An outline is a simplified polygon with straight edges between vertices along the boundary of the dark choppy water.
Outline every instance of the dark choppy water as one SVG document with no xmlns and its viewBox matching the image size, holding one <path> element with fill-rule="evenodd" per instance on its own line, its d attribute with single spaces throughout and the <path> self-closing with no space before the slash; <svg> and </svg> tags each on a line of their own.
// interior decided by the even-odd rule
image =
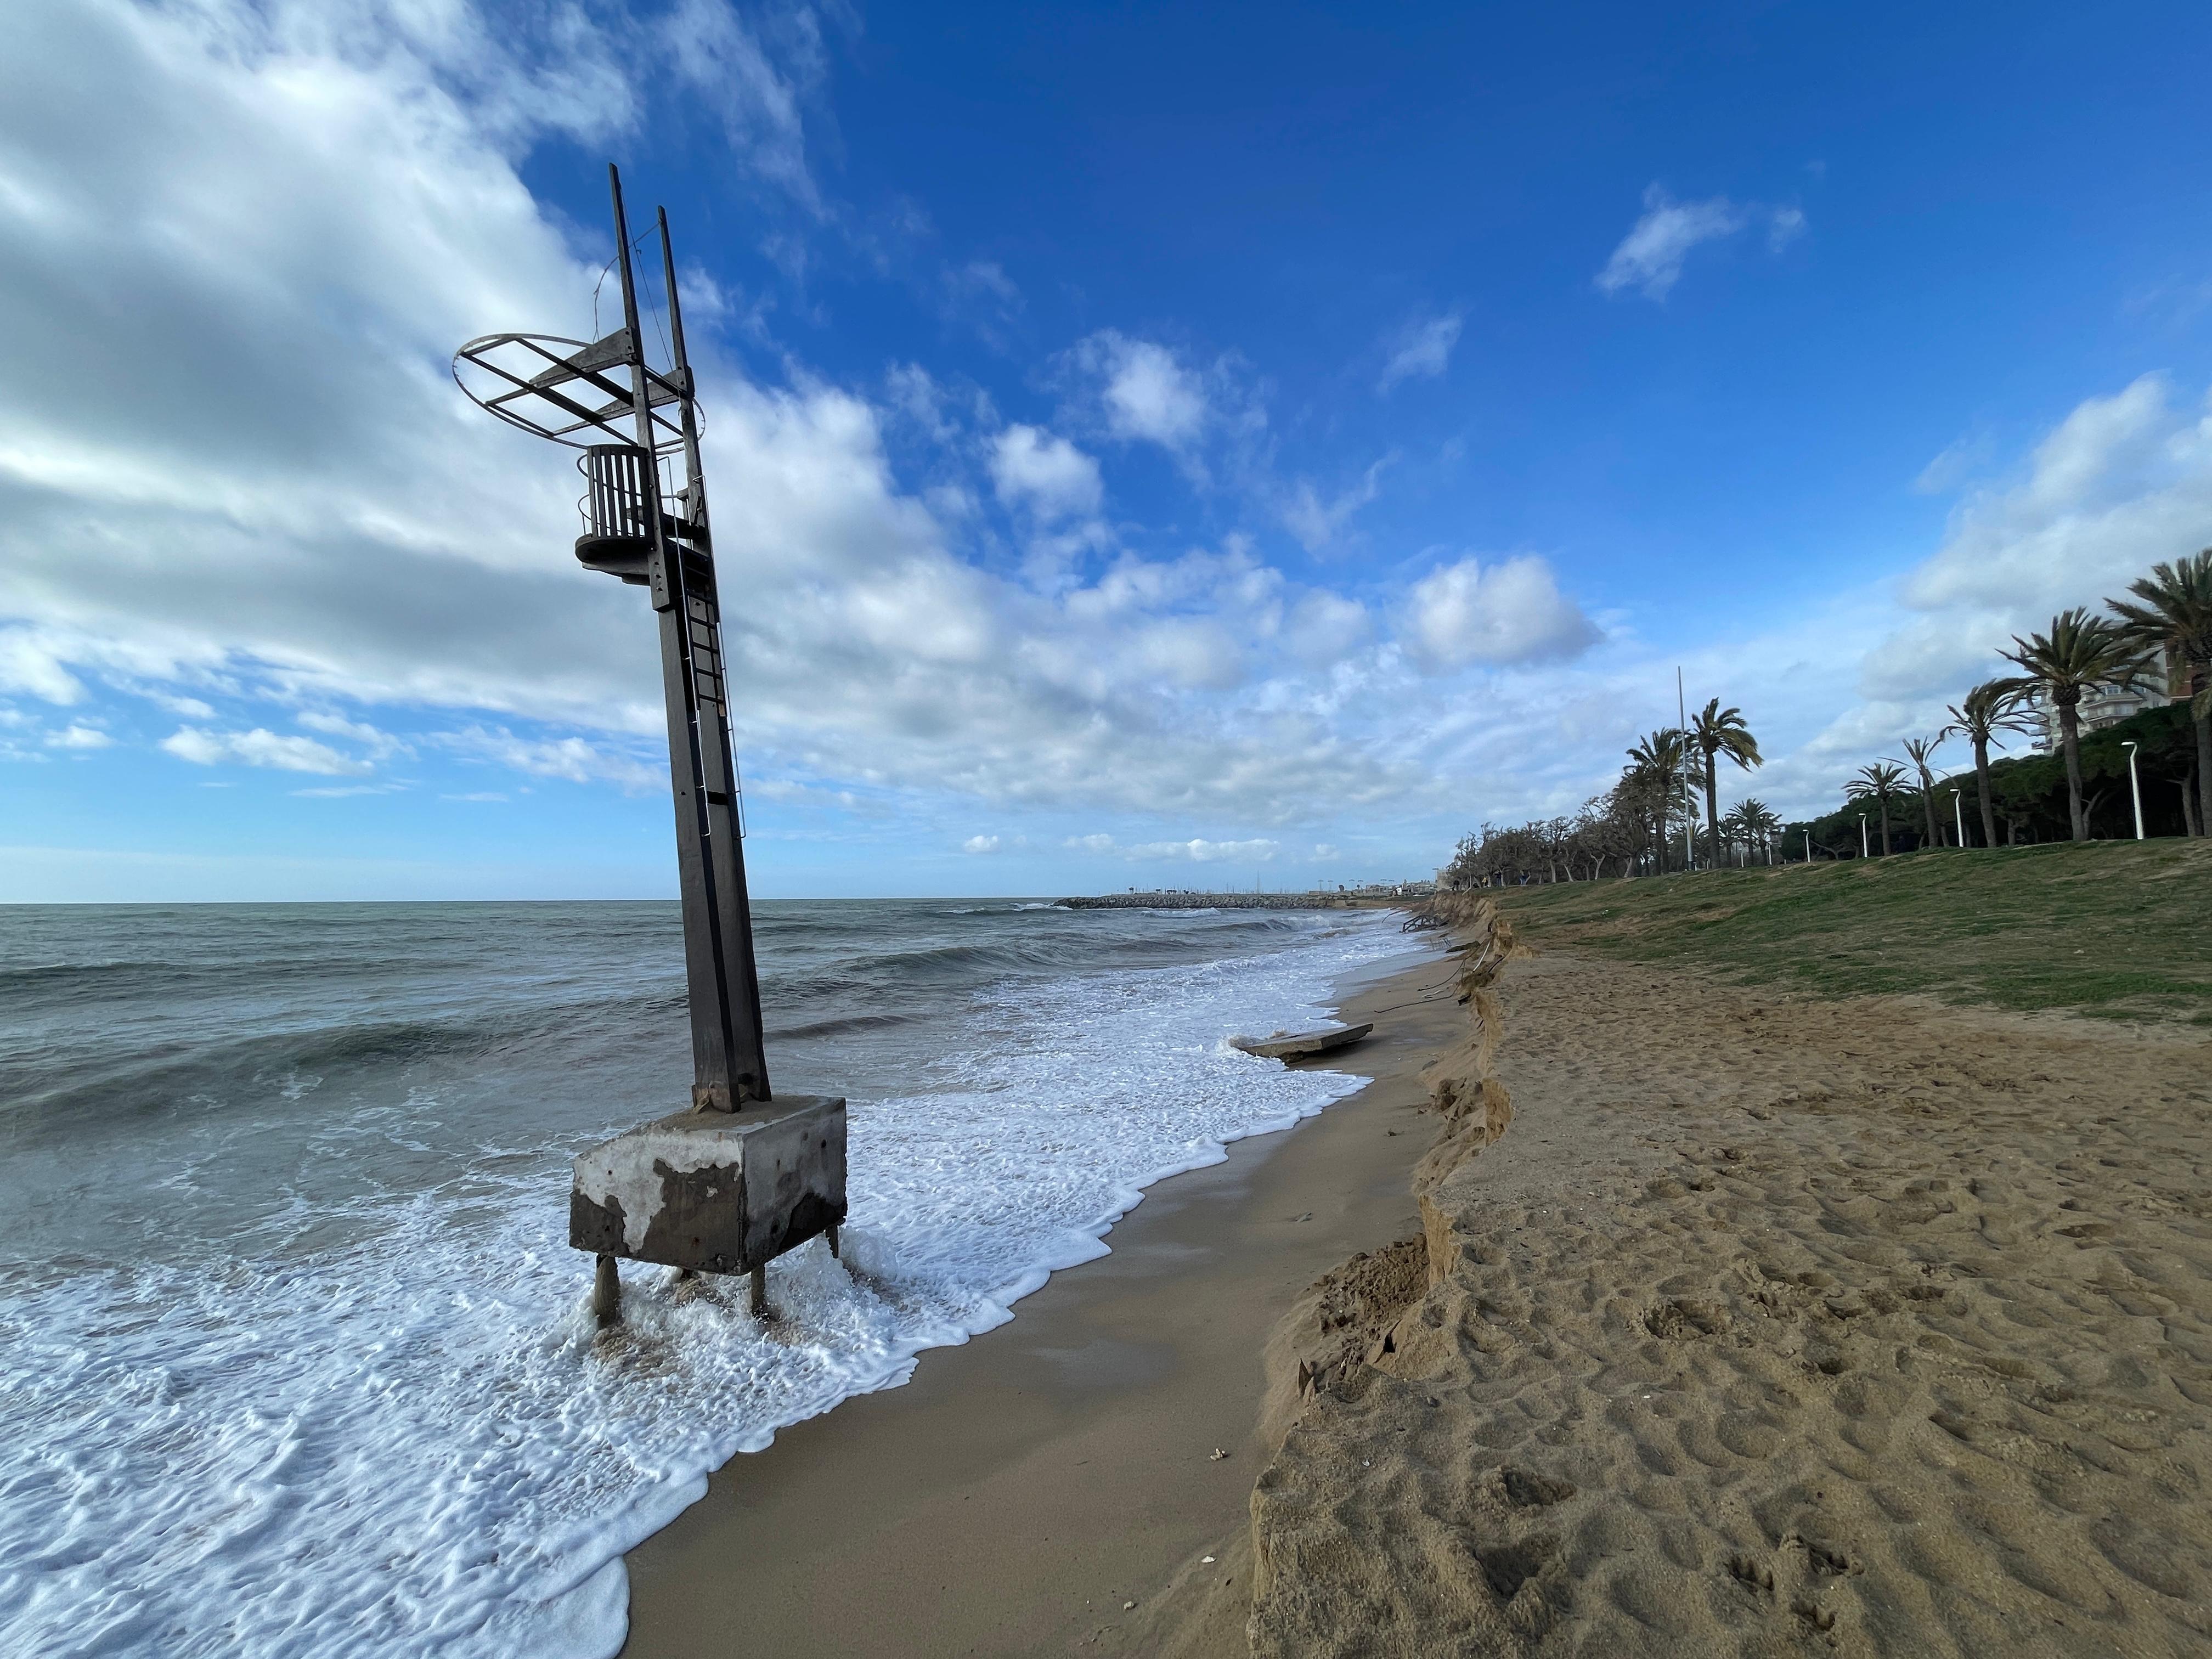
<svg viewBox="0 0 2212 1659">
<path fill-rule="evenodd" d="M 1100 1236 L 1152 1178 L 1218 1158 L 1221 1142 L 1316 1111 L 1356 1081 L 1250 1060 L 1222 1039 L 1312 1020 L 1341 973 L 1405 948 L 1391 917 L 1337 914 L 1075 912 L 1002 901 L 764 902 L 756 915 L 777 1090 L 844 1093 L 852 1103 L 850 1273 L 815 1243 L 771 1268 L 781 1322 L 763 1331 L 719 1281 L 679 1298 L 658 1269 L 626 1268 L 626 1336 L 599 1345 L 580 1303 L 588 1263 L 565 1247 L 567 1159 L 585 1144 L 683 1103 L 690 1076 L 677 908 L 661 902 L 0 908 L 0 1651 L 46 1654 L 605 1654 L 621 1642 L 627 1595 L 619 1553 L 698 1496 L 708 1469 L 849 1395 L 902 1379 L 918 1350 L 989 1328 L 1051 1271 L 1101 1252 Z"/>
</svg>

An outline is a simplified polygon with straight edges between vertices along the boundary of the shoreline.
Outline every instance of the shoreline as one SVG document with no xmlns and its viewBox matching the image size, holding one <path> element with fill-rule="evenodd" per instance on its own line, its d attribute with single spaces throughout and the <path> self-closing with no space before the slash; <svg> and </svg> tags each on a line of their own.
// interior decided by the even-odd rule
<svg viewBox="0 0 2212 1659">
<path fill-rule="evenodd" d="M 1821 999 L 1700 969 L 1527 951 L 1485 903 L 1452 919 L 1459 957 L 1428 961 L 1346 997 L 1341 1018 L 1376 1020 L 1370 1083 L 1304 1127 L 1234 1144 L 1227 1163 L 1164 1182 L 1115 1229 L 1113 1255 L 1054 1277 L 1014 1322 L 717 1474 L 718 1492 L 633 1554 L 633 1656 L 740 1654 L 792 1639 L 854 1656 L 1102 1652 L 1171 1659 L 1422 1658 L 1431 1653 L 1780 1651 L 2049 1654 L 2192 1651 L 2212 1634 L 2212 1520 L 2197 1498 L 2212 1455 L 2212 1251 L 2203 1231 L 2212 1097 L 2194 1035 L 1881 995 Z"/>
<path fill-rule="evenodd" d="M 1005 1326 L 922 1357 L 909 1381 L 781 1431 L 769 1449 L 734 1458 L 710 1478 L 708 1495 L 629 1553 L 629 1656 L 735 1654 L 800 1640 L 840 1654 L 1030 1653 L 1088 1644 L 1103 1651 L 1168 1651 L 1139 1633 L 1176 1624 L 1176 1652 L 1243 1652 L 1243 1611 L 1214 1636 L 1189 1610 L 1200 1557 L 1213 1553 L 1239 1596 L 1249 1495 L 1267 1450 L 1259 1437 L 1268 1337 L 1310 1284 L 1348 1257 L 1419 1231 L 1407 1176 L 1428 1145 L 1419 1072 L 1465 1021 L 1451 998 L 1413 1001 L 1449 974 L 1443 959 L 1431 956 L 1383 977 L 1354 972 L 1339 982 L 1338 1018 L 1377 1024 L 1350 1060 L 1370 1082 L 1298 1125 L 1230 1143 L 1226 1161 L 1158 1181 L 1110 1232 L 1111 1253 L 1054 1274 Z"/>
</svg>

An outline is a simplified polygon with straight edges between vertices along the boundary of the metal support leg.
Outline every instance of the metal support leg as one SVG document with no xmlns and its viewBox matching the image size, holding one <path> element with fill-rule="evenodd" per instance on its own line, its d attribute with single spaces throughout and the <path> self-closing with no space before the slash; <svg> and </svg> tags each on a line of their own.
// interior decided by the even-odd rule
<svg viewBox="0 0 2212 1659">
<path fill-rule="evenodd" d="M 592 1310 L 602 1328 L 611 1327 L 621 1322 L 620 1304 L 621 1287 L 615 1257 L 602 1253 L 597 1256 L 591 1303 Z"/>
<path fill-rule="evenodd" d="M 767 1301 L 765 1267 L 755 1267 L 750 1273 L 750 1309 L 753 1316 L 766 1321 L 773 1320 L 775 1316 Z"/>
</svg>

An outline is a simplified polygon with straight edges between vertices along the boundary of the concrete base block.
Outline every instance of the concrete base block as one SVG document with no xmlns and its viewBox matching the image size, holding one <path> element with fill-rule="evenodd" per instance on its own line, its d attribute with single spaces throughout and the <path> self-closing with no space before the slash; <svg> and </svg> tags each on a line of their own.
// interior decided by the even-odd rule
<svg viewBox="0 0 2212 1659">
<path fill-rule="evenodd" d="M 842 1097 L 790 1096 L 728 1113 L 683 1111 L 632 1131 L 579 1156 L 574 1164 L 570 1243 L 583 1251 L 720 1273 L 749 1273 L 816 1235 L 839 1225 L 846 1217 L 846 1104 Z"/>
</svg>

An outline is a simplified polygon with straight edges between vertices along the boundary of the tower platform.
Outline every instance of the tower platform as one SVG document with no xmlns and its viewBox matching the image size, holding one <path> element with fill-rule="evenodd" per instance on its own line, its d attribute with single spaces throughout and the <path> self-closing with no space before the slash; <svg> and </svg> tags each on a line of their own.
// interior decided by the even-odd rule
<svg viewBox="0 0 2212 1659">
<path fill-rule="evenodd" d="M 842 1097 L 785 1096 L 734 1112 L 684 1111 L 665 1117 L 596 1146 L 574 1159 L 569 1242 L 581 1251 L 715 1273 L 750 1273 L 815 1235 L 837 1228 L 846 1218 L 846 1102 Z"/>
</svg>

